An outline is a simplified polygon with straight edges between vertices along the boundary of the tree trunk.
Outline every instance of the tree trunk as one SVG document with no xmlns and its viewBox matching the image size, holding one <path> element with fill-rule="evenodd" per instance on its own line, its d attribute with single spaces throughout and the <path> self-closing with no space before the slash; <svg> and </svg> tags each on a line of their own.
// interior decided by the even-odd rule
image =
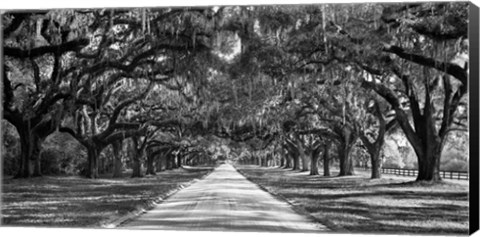
<svg viewBox="0 0 480 237">
<path fill-rule="evenodd" d="M 300 170 L 300 159 L 298 153 L 293 153 L 295 154 L 292 154 L 293 165 L 292 170 Z"/>
<path fill-rule="evenodd" d="M 156 172 L 160 172 L 163 171 L 164 167 L 165 159 L 164 153 L 162 153 L 158 155 L 159 157 L 157 158 L 156 165 Z"/>
<path fill-rule="evenodd" d="M 435 123 L 431 117 L 430 110 L 424 111 L 424 121 L 415 121 L 420 124 L 416 126 L 416 131 L 409 130 L 409 125 L 407 119 L 401 119 L 397 117 L 397 120 L 414 150 L 417 156 L 418 166 L 418 173 L 416 181 L 423 181 L 436 182 L 441 180 L 439 169 L 439 164 L 443 147 L 443 141 L 444 137 L 439 137 L 436 133 Z"/>
<path fill-rule="evenodd" d="M 28 129 L 28 125 L 23 124 L 15 126 L 18 132 L 20 139 L 21 149 L 19 170 L 15 176 L 15 178 L 24 178 L 40 176 L 42 175 L 41 166 L 41 148 L 42 144 L 46 137 L 41 137 L 37 135 L 32 131 Z"/>
<path fill-rule="evenodd" d="M 289 165 L 284 168 L 287 168 L 292 167 L 292 170 L 298 170 L 300 169 L 300 165 L 298 148 L 294 145 L 292 141 L 287 140 L 285 144 L 285 147 L 288 152 L 287 158 L 288 157 L 290 158 L 288 159 L 287 160 L 288 164 L 286 165 Z"/>
<path fill-rule="evenodd" d="M 328 176 L 327 177 L 331 175 L 330 172 L 330 168 L 329 170 L 330 165 L 330 161 L 329 152 L 330 144 L 326 144 L 325 143 L 322 157 L 323 161 L 323 170 L 324 176 Z"/>
<path fill-rule="evenodd" d="M 441 180 L 439 172 L 439 164 L 443 145 L 442 141 L 446 135 L 446 133 L 451 127 L 454 113 L 450 112 L 456 110 L 459 100 L 466 91 L 466 85 L 463 85 L 458 88 L 455 96 L 460 95 L 457 102 L 453 103 L 451 84 L 445 80 L 443 85 L 444 95 L 443 116 L 441 126 L 437 129 L 437 110 L 434 108 L 431 95 L 428 70 L 424 66 L 424 86 L 425 90 L 423 94 L 425 95 L 423 106 L 423 112 L 414 90 L 410 90 L 408 97 L 410 104 L 414 126 L 410 123 L 410 119 L 405 112 L 399 105 L 398 100 L 394 92 L 379 85 L 372 86 L 376 92 L 384 98 L 392 105 L 396 115 L 395 119 L 402 129 L 409 142 L 414 149 L 417 156 L 418 164 L 418 172 L 417 181 L 428 181 L 435 182 Z M 411 82 L 409 77 L 404 77 L 404 85 L 408 87 Z"/>
<path fill-rule="evenodd" d="M 279 166 L 280 162 L 280 154 L 279 156 L 278 151 L 274 151 L 274 153 L 272 155 L 272 166 L 276 167 Z"/>
<path fill-rule="evenodd" d="M 377 139 L 374 143 L 371 143 L 368 139 L 368 138 L 363 135 L 359 135 L 364 145 L 368 149 L 366 149 L 370 157 L 371 167 L 371 179 L 374 179 L 381 178 L 381 164 L 380 155 L 381 149 L 384 143 L 384 132 L 385 134 L 384 130 L 385 129 L 381 130 L 379 135 Z M 364 167 L 367 167 L 366 163 Z"/>
<path fill-rule="evenodd" d="M 319 153 L 320 149 L 318 148 L 316 149 L 314 149 L 311 153 L 311 162 L 310 175 L 319 175 L 318 168 L 318 163 Z"/>
<path fill-rule="evenodd" d="M 146 166 L 147 167 L 146 174 L 149 175 L 156 175 L 155 170 L 155 166 L 154 164 L 155 158 L 152 154 L 148 153 L 147 155 L 147 159 Z"/>
<path fill-rule="evenodd" d="M 181 168 L 182 166 L 182 157 L 180 153 L 177 155 L 177 168 Z"/>
<path fill-rule="evenodd" d="M 370 153 L 371 161 L 371 179 L 376 179 L 381 178 L 381 166 L 380 153 L 380 149 L 382 148 L 376 148 L 374 152 Z"/>
<path fill-rule="evenodd" d="M 297 167 L 302 171 L 308 171 L 308 158 L 305 152 L 305 150 L 301 141 L 300 138 L 297 137 L 296 141 L 297 145 L 298 153 L 299 158 L 296 158 L 300 161 L 301 158 L 302 164 L 301 169 L 299 163 Z"/>
<path fill-rule="evenodd" d="M 171 157 L 171 168 L 174 169 L 178 168 L 177 163 L 177 155 L 172 154 Z"/>
<path fill-rule="evenodd" d="M 106 162 L 104 158 L 105 157 L 99 156 L 98 162 L 98 166 L 99 174 L 104 174 L 106 171 Z"/>
<path fill-rule="evenodd" d="M 145 152 L 146 143 L 147 141 L 147 137 L 145 136 L 143 140 L 139 137 L 133 136 L 132 139 L 133 145 L 133 149 L 134 153 L 132 157 L 132 178 L 139 177 L 143 177 L 142 170 L 142 159 Z"/>
<path fill-rule="evenodd" d="M 141 168 L 141 152 L 137 151 L 136 151 L 132 157 L 132 178 L 138 177 L 142 177 Z"/>
<path fill-rule="evenodd" d="M 42 144 L 45 139 L 46 138 L 42 138 L 35 135 L 33 135 L 32 153 L 30 159 L 34 161 L 33 172 L 32 176 L 37 177 L 42 176 L 41 163 L 41 154 Z"/>
<path fill-rule="evenodd" d="M 88 159 L 88 163 L 86 168 L 85 175 L 87 178 L 91 178 L 94 179 L 99 177 L 98 166 L 98 159 L 101 149 L 91 142 L 90 141 L 90 145 L 87 146 Z"/>
<path fill-rule="evenodd" d="M 33 173 L 33 169 L 30 158 L 32 150 L 32 138 L 31 134 L 28 130 L 28 129 L 20 127 L 16 127 L 20 138 L 21 149 L 20 160 L 19 169 L 16 175 L 15 174 L 15 178 L 26 178 L 31 177 Z"/>
<path fill-rule="evenodd" d="M 280 163 L 280 167 L 283 168 L 286 164 L 286 159 L 285 155 L 286 157 L 285 150 L 282 148 L 280 148 L 280 157 L 279 155 Z"/>
<path fill-rule="evenodd" d="M 263 167 L 267 167 L 268 166 L 267 162 L 268 164 L 267 156 L 261 156 L 260 160 L 261 158 L 261 166 Z"/>
<path fill-rule="evenodd" d="M 354 175 L 353 161 L 351 156 L 350 155 L 350 154 L 353 144 L 348 144 L 342 143 L 339 148 L 338 151 L 339 154 L 340 168 L 339 176 L 343 176 Z"/>
<path fill-rule="evenodd" d="M 416 147 L 418 148 L 413 150 L 415 150 L 418 157 L 418 175 L 416 181 L 429 181 L 436 182 L 441 180 L 439 169 L 439 165 L 441 156 L 441 151 L 442 147 L 439 142 L 434 142 L 430 139 L 430 143 L 422 147 Z M 422 152 L 417 152 L 417 149 L 421 151 Z"/>
<path fill-rule="evenodd" d="M 131 140 L 133 140 L 134 148 L 134 153 L 132 157 L 132 173 L 131 178 L 142 177 L 143 177 L 141 169 L 142 164 L 141 159 L 143 155 L 144 152 L 143 147 L 139 148 L 138 149 L 139 144 L 138 140 L 135 138 Z"/>
<path fill-rule="evenodd" d="M 21 149 L 19 170 L 18 171 L 14 178 L 25 178 L 35 176 L 42 176 L 41 158 L 42 144 L 48 135 L 52 134 L 54 132 L 57 125 L 54 120 L 42 121 L 36 123 L 31 121 L 36 119 L 28 120 L 24 121 L 19 118 L 17 122 L 9 121 L 16 129 L 20 137 Z"/>
<path fill-rule="evenodd" d="M 311 164 L 310 175 L 319 175 L 318 166 L 318 155 L 314 155 L 316 156 L 312 156 Z"/>
<path fill-rule="evenodd" d="M 292 158 L 289 152 L 287 153 L 288 152 L 284 152 L 285 155 L 284 156 L 285 163 L 283 168 L 285 169 L 292 168 Z"/>
<path fill-rule="evenodd" d="M 422 161 L 419 161 L 419 173 L 417 177 L 416 181 L 432 181 L 434 182 L 441 181 L 440 173 L 436 164 L 436 163 L 440 162 L 440 155 L 436 154 L 430 154 L 424 158 L 426 159 Z"/>
<path fill-rule="evenodd" d="M 306 154 L 304 154 L 300 157 L 302 157 L 302 167 L 301 171 L 309 171 L 310 167 L 309 161 L 310 163 L 309 156 Z"/>
<path fill-rule="evenodd" d="M 169 153 L 168 153 L 165 158 L 165 169 L 167 170 L 171 170 L 172 168 L 172 155 Z"/>
<path fill-rule="evenodd" d="M 122 141 L 118 141 L 113 143 L 112 142 L 113 158 L 113 173 L 112 177 L 115 178 L 123 177 L 122 176 L 122 167 L 123 169 L 122 159 L 121 155 Z"/>
</svg>

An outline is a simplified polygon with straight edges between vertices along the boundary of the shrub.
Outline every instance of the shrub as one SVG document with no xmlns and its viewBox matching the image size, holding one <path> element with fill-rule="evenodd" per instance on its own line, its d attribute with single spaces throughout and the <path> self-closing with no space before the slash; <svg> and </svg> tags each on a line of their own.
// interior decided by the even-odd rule
<svg viewBox="0 0 480 237">
<path fill-rule="evenodd" d="M 59 174 L 61 173 L 60 164 L 61 157 L 57 150 L 51 149 L 44 149 L 41 154 L 41 170 L 42 174 Z"/>
<path fill-rule="evenodd" d="M 464 160 L 453 158 L 454 159 L 449 159 L 445 162 L 442 162 L 440 168 L 440 170 L 449 171 L 468 171 L 468 162 L 467 162 Z"/>
<path fill-rule="evenodd" d="M 18 169 L 19 163 L 18 165 L 19 158 L 19 154 L 16 154 L 10 151 L 6 151 L 6 150 L 3 146 L 1 155 L 2 159 L 2 166 L 3 174 L 6 175 L 15 175 L 15 173 Z"/>
<path fill-rule="evenodd" d="M 2 130 L 2 146 L 1 150 L 2 164 L 2 170 L 4 175 L 14 175 L 18 171 L 20 154 L 20 146 L 19 137 L 17 132 L 15 128 L 9 123 L 3 120 L 1 124 Z"/>
</svg>

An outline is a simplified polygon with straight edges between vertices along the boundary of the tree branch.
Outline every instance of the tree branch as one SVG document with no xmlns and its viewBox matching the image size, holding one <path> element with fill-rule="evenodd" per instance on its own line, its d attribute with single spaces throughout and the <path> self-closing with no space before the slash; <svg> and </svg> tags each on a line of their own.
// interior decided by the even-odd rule
<svg viewBox="0 0 480 237">
<path fill-rule="evenodd" d="M 59 132 L 66 133 L 68 133 L 69 134 L 79 142 L 83 144 L 85 144 L 85 141 L 83 137 L 81 137 L 81 135 L 76 133 L 74 130 L 68 127 L 64 127 L 60 126 L 59 128 Z"/>
<path fill-rule="evenodd" d="M 131 137 L 140 135 L 146 132 L 146 127 L 144 127 L 138 130 L 127 130 L 116 132 L 108 136 L 104 139 L 102 139 L 98 137 L 96 137 L 98 140 L 105 144 L 110 144 L 115 141 Z"/>
<path fill-rule="evenodd" d="M 43 46 L 36 48 L 24 50 L 18 48 L 8 47 L 4 47 L 4 55 L 7 56 L 23 59 L 21 58 L 33 58 L 52 53 L 62 54 L 69 51 L 77 51 L 81 49 L 89 44 L 89 39 L 80 39 L 78 40 L 74 40 L 60 45 L 50 46 Z"/>
<path fill-rule="evenodd" d="M 468 75 L 466 69 L 452 63 L 439 61 L 432 58 L 429 58 L 424 56 L 411 53 L 407 53 L 403 48 L 396 46 L 388 45 L 384 45 L 383 51 L 395 54 L 401 58 L 418 64 L 424 66 L 433 68 L 451 75 L 460 80 L 463 84 L 467 84 L 468 79 Z"/>
<path fill-rule="evenodd" d="M 36 113 L 38 116 L 42 116 L 47 112 L 51 105 L 62 99 L 67 99 L 71 97 L 71 95 L 70 93 L 66 94 L 61 93 L 57 93 L 57 94 L 44 100 L 42 102 L 36 111 Z"/>
<path fill-rule="evenodd" d="M 112 116 L 110 117 L 109 124 L 106 130 L 105 130 L 97 136 L 101 140 L 106 139 L 106 137 L 113 133 L 116 129 L 115 127 L 116 121 L 117 120 L 119 116 L 121 111 L 126 107 L 140 99 L 146 96 L 152 87 L 153 83 L 150 83 L 147 88 L 144 92 L 132 98 L 133 99 L 128 99 L 119 104 L 114 110 Z"/>
<path fill-rule="evenodd" d="M 112 128 L 116 130 L 119 129 L 127 130 L 130 129 L 139 129 L 141 126 L 141 124 L 137 123 L 116 123 L 112 125 Z"/>
<path fill-rule="evenodd" d="M 396 119 L 403 130 L 409 141 L 414 145 L 421 145 L 422 143 L 420 139 L 416 134 L 414 129 L 411 126 L 407 115 L 401 107 L 401 105 L 397 97 L 393 91 L 386 87 L 382 84 L 373 82 L 368 82 L 364 79 L 362 82 L 362 87 L 375 90 L 374 91 L 386 100 L 392 106 L 395 111 L 396 115 Z"/>
<path fill-rule="evenodd" d="M 13 89 L 7 73 L 8 68 L 4 63 L 3 74 L 3 95 L 4 93 L 3 102 L 3 109 L 11 108 L 10 107 L 13 100 L 14 94 L 14 89 Z"/>
<path fill-rule="evenodd" d="M 11 33 L 16 31 L 28 16 L 32 14 L 30 13 L 15 13 L 11 14 L 8 14 L 14 17 L 12 21 L 8 27 L 4 28 L 3 33 L 3 35 L 4 39 L 9 38 Z"/>
<path fill-rule="evenodd" d="M 59 76 L 61 67 L 61 63 L 60 60 L 61 54 L 59 54 L 55 52 L 54 55 L 54 59 L 53 68 L 50 80 L 52 82 L 56 85 L 59 85 L 61 81 Z"/>
<path fill-rule="evenodd" d="M 121 110 L 131 104 L 145 97 L 148 93 L 152 87 L 153 83 L 149 83 L 149 84 L 145 91 L 134 97 L 130 99 L 128 99 L 120 103 L 114 110 L 112 115 L 110 119 L 110 124 L 115 124 L 117 119 L 120 114 Z"/>
<path fill-rule="evenodd" d="M 402 81 L 405 88 L 405 92 L 407 95 L 409 100 L 412 113 L 413 119 L 415 126 L 415 130 L 418 131 L 423 128 L 422 127 L 422 122 L 425 118 L 422 114 L 420 110 L 420 106 L 417 98 L 415 93 L 412 89 L 411 82 L 411 80 L 409 76 L 404 74 L 397 69 L 399 68 L 393 68 L 392 70 Z M 428 93 L 430 92 L 426 92 L 424 93 Z"/>
</svg>

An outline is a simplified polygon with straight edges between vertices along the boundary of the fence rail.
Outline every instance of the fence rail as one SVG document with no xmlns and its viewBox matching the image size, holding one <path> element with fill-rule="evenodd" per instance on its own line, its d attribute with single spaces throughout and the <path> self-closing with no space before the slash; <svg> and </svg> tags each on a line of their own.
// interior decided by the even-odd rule
<svg viewBox="0 0 480 237">
<path fill-rule="evenodd" d="M 382 173 L 387 174 L 392 174 L 406 176 L 417 176 L 418 172 L 418 170 L 414 169 L 410 169 L 390 168 L 382 168 Z M 445 179 L 469 180 L 469 176 L 468 172 L 460 171 L 440 171 L 440 176 Z"/>
</svg>

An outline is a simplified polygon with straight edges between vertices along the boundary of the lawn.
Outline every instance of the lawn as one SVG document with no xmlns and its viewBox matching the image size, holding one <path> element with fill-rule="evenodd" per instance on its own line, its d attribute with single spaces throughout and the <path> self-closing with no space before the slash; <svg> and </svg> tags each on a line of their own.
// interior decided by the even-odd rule
<svg viewBox="0 0 480 237">
<path fill-rule="evenodd" d="M 269 168 L 254 166 L 237 166 L 236 168 L 250 180 L 258 184 L 275 195 L 292 203 L 296 209 L 309 215 L 334 231 L 357 233 L 386 233 L 403 234 L 407 233 L 424 234 L 468 234 L 469 222 L 468 181 L 444 181 L 439 184 L 413 183 L 414 177 L 398 177 L 391 175 L 385 175 L 383 179 L 370 180 L 366 171 L 357 172 L 357 175 L 348 177 L 337 177 L 309 176 L 307 172 L 301 172 L 278 168 Z"/>
<path fill-rule="evenodd" d="M 208 167 L 194 168 L 189 167 L 161 172 L 154 176 L 149 176 L 141 178 L 129 178 L 128 173 L 122 178 L 115 178 L 87 179 L 75 176 L 48 176 L 26 179 L 14 179 L 7 177 L 3 179 L 2 190 L 2 225 L 17 226 L 44 226 L 67 227 L 99 227 L 125 215 L 150 206 L 156 201 L 184 185 L 209 173 L 213 169 Z"/>
</svg>

